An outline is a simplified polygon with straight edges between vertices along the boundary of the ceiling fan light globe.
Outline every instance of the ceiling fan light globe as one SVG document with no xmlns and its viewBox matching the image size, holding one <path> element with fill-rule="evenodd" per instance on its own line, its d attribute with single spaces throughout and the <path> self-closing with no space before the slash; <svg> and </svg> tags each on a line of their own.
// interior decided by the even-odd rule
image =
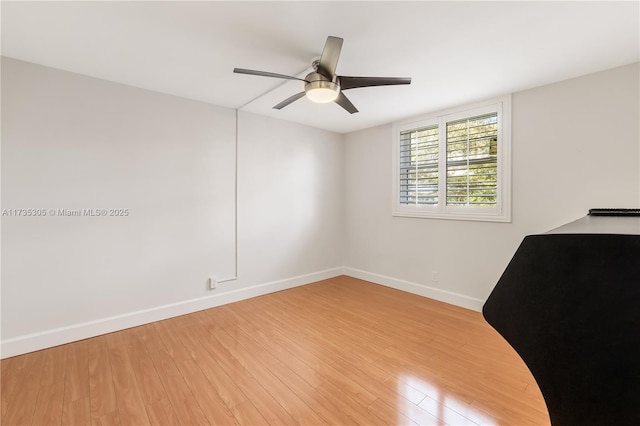
<svg viewBox="0 0 640 426">
<path fill-rule="evenodd" d="M 328 103 L 334 101 L 338 96 L 338 92 L 331 89 L 323 88 L 316 88 L 306 92 L 307 97 L 312 101 L 318 103 Z"/>
<path fill-rule="evenodd" d="M 313 81 L 306 84 L 305 87 L 306 96 L 312 101 L 318 103 L 328 103 L 334 101 L 338 97 L 340 90 L 340 86 L 330 81 Z"/>
</svg>

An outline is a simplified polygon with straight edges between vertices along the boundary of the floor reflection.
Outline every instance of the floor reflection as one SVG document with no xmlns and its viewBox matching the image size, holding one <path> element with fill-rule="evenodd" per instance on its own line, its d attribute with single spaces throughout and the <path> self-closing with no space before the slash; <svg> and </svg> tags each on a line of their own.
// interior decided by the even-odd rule
<svg viewBox="0 0 640 426">
<path fill-rule="evenodd" d="M 443 390 L 436 385 L 424 379 L 408 374 L 401 374 L 397 380 L 399 399 L 407 400 L 415 404 L 420 408 L 435 418 L 436 422 L 426 422 L 420 421 L 420 424 L 456 425 L 470 425 L 497 426 L 499 423 L 489 415 L 473 407 L 468 403 L 462 401 Z"/>
</svg>

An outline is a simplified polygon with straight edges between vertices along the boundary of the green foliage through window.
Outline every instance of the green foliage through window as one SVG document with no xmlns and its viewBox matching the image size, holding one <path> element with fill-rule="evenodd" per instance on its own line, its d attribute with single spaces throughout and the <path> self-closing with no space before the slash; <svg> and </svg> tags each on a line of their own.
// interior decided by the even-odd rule
<svg viewBox="0 0 640 426">
<path fill-rule="evenodd" d="M 446 198 L 446 205 L 463 206 L 471 205 L 480 206 L 494 206 L 497 202 L 497 164 L 498 144 L 497 113 L 468 118 L 447 123 Z"/>
</svg>

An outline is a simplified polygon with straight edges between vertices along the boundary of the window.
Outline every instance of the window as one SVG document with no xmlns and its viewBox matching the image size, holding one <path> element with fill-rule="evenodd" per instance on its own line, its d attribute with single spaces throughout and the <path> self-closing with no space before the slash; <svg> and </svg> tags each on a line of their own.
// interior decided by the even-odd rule
<svg viewBox="0 0 640 426">
<path fill-rule="evenodd" d="M 510 222 L 510 97 L 505 98 L 477 106 L 457 109 L 407 122 L 394 124 L 394 196 L 393 215 L 402 216 Z"/>
</svg>

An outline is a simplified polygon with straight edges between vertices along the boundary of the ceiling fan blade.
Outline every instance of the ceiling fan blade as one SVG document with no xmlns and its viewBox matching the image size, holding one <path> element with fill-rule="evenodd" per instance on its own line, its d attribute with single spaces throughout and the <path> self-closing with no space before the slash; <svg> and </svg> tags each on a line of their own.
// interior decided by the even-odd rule
<svg viewBox="0 0 640 426">
<path fill-rule="evenodd" d="M 377 86 L 411 84 L 411 78 L 395 77 L 360 77 L 338 76 L 341 90 L 346 90 L 355 88 Z"/>
<path fill-rule="evenodd" d="M 283 108 L 301 98 L 305 96 L 305 92 L 300 92 L 290 97 L 273 107 L 273 109 L 277 109 L 279 110 Z"/>
<path fill-rule="evenodd" d="M 359 112 L 358 110 L 351 102 L 343 93 L 340 93 L 337 99 L 334 101 L 351 114 L 353 114 Z"/>
<path fill-rule="evenodd" d="M 343 42 L 342 38 L 332 36 L 328 36 L 319 63 L 317 71 L 328 79 L 333 80 L 335 73 Z"/>
<path fill-rule="evenodd" d="M 306 83 L 306 80 L 291 76 L 280 74 L 262 71 L 238 68 L 234 68 L 233 72 L 236 73 L 252 75 L 269 77 L 285 79 L 305 81 Z"/>
</svg>

